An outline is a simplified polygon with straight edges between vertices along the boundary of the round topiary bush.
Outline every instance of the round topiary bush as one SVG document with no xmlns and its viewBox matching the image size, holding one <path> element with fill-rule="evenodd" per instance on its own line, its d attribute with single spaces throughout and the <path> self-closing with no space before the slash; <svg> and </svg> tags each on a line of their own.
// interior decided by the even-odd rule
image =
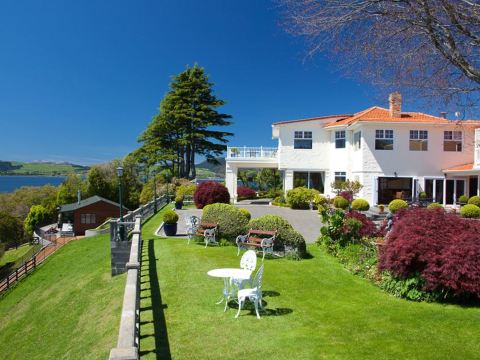
<svg viewBox="0 0 480 360">
<path fill-rule="evenodd" d="M 426 207 L 429 209 L 443 209 L 443 205 L 442 205 L 438 203 L 431 203 Z"/>
<path fill-rule="evenodd" d="M 324 206 L 328 205 L 328 200 L 325 196 L 321 194 L 316 194 L 314 198 L 314 202 L 317 206 L 321 205 Z"/>
<path fill-rule="evenodd" d="M 459 198 L 459 202 L 462 204 L 467 204 L 469 200 L 469 198 L 465 195 L 461 195 Z"/>
<path fill-rule="evenodd" d="M 248 219 L 240 209 L 230 204 L 217 203 L 204 206 L 202 214 L 202 222 L 213 223 L 217 223 L 218 227 L 219 237 L 232 241 L 240 234 L 245 234 L 247 230 Z"/>
<path fill-rule="evenodd" d="M 362 211 L 368 211 L 370 207 L 369 202 L 364 199 L 359 198 L 357 199 L 356 199 L 352 202 L 351 207 L 353 210 Z"/>
<path fill-rule="evenodd" d="M 418 194 L 420 200 L 425 200 L 427 197 L 427 193 L 425 192 L 420 192 L 419 195 Z"/>
<path fill-rule="evenodd" d="M 394 199 L 396 200 L 392 200 L 389 204 L 388 207 L 391 213 L 395 214 L 398 210 L 405 208 L 408 208 L 408 204 L 406 201 L 399 199 Z"/>
<path fill-rule="evenodd" d="M 168 210 L 170 211 L 166 211 L 163 215 L 163 222 L 166 224 L 175 224 L 177 223 L 179 218 L 178 214 L 174 211 L 172 210 Z"/>
<path fill-rule="evenodd" d="M 256 198 L 256 191 L 253 189 L 246 187 L 242 186 L 237 188 L 237 193 L 238 199 L 252 199 Z"/>
<path fill-rule="evenodd" d="M 282 251 L 285 245 L 291 246 L 297 250 L 299 257 L 303 258 L 307 255 L 305 241 L 302 235 L 293 229 L 290 223 L 285 219 L 276 215 L 264 215 L 264 216 L 257 218 L 251 220 L 248 225 L 248 228 L 257 230 L 272 231 L 277 231 L 277 239 L 276 237 L 274 248 Z"/>
<path fill-rule="evenodd" d="M 480 207 L 480 197 L 478 196 L 473 196 L 468 200 L 468 204 L 472 204 Z"/>
<path fill-rule="evenodd" d="M 314 200 L 315 196 L 319 194 L 318 190 L 313 189 L 309 189 L 304 187 L 297 187 L 287 192 L 287 196 L 286 200 L 292 209 L 309 209 L 310 205 L 310 202 Z"/>
<path fill-rule="evenodd" d="M 471 204 L 467 204 L 460 209 L 460 213 L 462 217 L 467 218 L 479 218 L 480 216 L 480 207 L 476 206 L 478 205 Z"/>
<path fill-rule="evenodd" d="M 204 206 L 211 204 L 217 203 L 221 203 L 230 204 L 230 195 L 227 188 L 223 185 L 216 182 L 204 182 L 197 186 L 194 193 L 194 200 L 195 204 L 198 209 L 203 209 Z"/>
<path fill-rule="evenodd" d="M 336 196 L 333 201 L 333 204 L 335 208 L 344 209 L 344 210 L 348 208 L 349 206 L 349 201 L 343 197 L 341 196 Z"/>
<path fill-rule="evenodd" d="M 239 211 L 246 217 L 248 221 L 251 219 L 251 214 L 247 209 L 243 208 L 239 208 Z"/>
</svg>

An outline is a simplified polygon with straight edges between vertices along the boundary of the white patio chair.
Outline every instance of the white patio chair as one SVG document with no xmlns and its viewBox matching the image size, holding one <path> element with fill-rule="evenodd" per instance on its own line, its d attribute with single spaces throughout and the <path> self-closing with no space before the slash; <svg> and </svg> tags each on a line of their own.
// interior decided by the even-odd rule
<svg viewBox="0 0 480 360">
<path fill-rule="evenodd" d="M 200 220 L 197 216 L 190 216 L 185 219 L 186 226 L 187 230 L 188 244 L 190 244 L 191 239 L 194 237 L 197 231 Z"/>
<path fill-rule="evenodd" d="M 213 229 L 206 229 L 204 232 L 205 249 L 206 248 L 207 248 L 209 244 L 215 245 L 219 245 L 219 244 L 216 240 L 216 228 L 211 228 Z"/>
<path fill-rule="evenodd" d="M 249 250 L 243 254 L 241 259 L 240 262 L 240 268 L 246 270 L 250 271 L 252 273 L 255 271 L 256 267 L 257 259 L 256 252 L 253 250 Z M 249 282 L 251 286 L 252 284 L 252 279 L 251 276 L 249 280 L 237 279 L 233 278 L 232 280 L 232 284 L 238 288 L 239 290 L 244 288 L 246 283 Z"/>
<path fill-rule="evenodd" d="M 263 310 L 262 299 L 262 283 L 264 266 L 263 263 L 257 272 L 253 284 L 253 288 L 242 289 L 238 291 L 238 300 L 239 308 L 235 317 L 237 319 L 239 315 L 244 303 L 247 298 L 254 303 L 257 318 L 260 319 L 259 311 L 259 307 Z"/>
</svg>

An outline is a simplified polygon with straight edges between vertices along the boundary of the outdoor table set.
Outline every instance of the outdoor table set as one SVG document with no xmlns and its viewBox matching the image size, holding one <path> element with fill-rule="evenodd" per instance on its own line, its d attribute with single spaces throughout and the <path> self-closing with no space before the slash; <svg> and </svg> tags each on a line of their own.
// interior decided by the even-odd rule
<svg viewBox="0 0 480 360">
<path fill-rule="evenodd" d="M 236 317 L 237 319 L 244 302 L 248 297 L 253 303 L 254 301 L 257 318 L 260 318 L 258 307 L 262 308 L 261 298 L 262 300 L 261 284 L 263 273 L 263 263 L 258 271 L 253 282 L 253 288 L 244 288 L 247 283 L 252 284 L 251 280 L 252 274 L 256 267 L 256 260 L 257 260 L 255 251 L 249 250 L 242 257 L 240 263 L 240 268 L 224 268 L 214 269 L 207 272 L 209 276 L 217 278 L 222 278 L 224 282 L 223 292 L 221 298 L 216 304 L 220 304 L 225 301 L 224 311 L 226 311 L 230 300 L 234 299 L 239 303 L 239 308 Z"/>
</svg>

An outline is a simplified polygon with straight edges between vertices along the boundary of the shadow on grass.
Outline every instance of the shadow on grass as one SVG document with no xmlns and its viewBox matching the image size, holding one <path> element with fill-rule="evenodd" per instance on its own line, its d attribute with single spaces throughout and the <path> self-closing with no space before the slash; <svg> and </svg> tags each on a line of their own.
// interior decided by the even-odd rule
<svg viewBox="0 0 480 360">
<path fill-rule="evenodd" d="M 143 278 L 148 276 L 148 281 L 150 284 L 150 289 L 142 289 L 142 291 L 150 290 L 151 302 L 151 306 L 141 307 L 140 312 L 152 311 L 153 317 L 153 321 L 144 321 L 139 324 L 144 325 L 153 322 L 154 334 L 141 334 L 140 339 L 153 336 L 155 340 L 155 349 L 142 351 L 140 348 L 140 355 L 145 355 L 149 353 L 155 353 L 157 359 L 171 359 L 171 355 L 167 329 L 164 311 L 167 307 L 167 305 L 162 303 L 161 293 L 158 279 L 156 259 L 154 251 L 154 240 L 152 239 L 147 240 L 148 246 L 148 269 L 142 268 L 142 271 L 149 271 L 146 275 L 142 275 Z M 148 297 L 141 297 L 144 299 Z"/>
<path fill-rule="evenodd" d="M 268 303 L 263 299 L 270 297 L 276 297 L 280 296 L 280 293 L 276 291 L 266 290 L 261 293 L 263 294 L 262 301 L 263 310 L 260 310 L 260 317 L 267 316 L 280 316 L 287 315 L 293 313 L 293 309 L 289 308 L 267 308 Z M 242 311 L 246 310 L 251 311 L 249 315 L 256 316 L 255 308 L 253 303 L 251 301 L 247 300 L 242 307 Z M 228 306 L 229 308 L 238 310 L 238 303 L 233 300 L 228 302 Z"/>
</svg>

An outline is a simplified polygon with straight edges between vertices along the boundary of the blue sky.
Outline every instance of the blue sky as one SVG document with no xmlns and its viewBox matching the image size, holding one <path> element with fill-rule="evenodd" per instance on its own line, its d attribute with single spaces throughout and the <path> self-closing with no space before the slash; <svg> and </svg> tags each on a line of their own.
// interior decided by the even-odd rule
<svg viewBox="0 0 480 360">
<path fill-rule="evenodd" d="M 269 1 L 157 0 L 124 1 L 5 0 L 0 3 L 0 160 L 40 160 L 67 161 L 83 164 L 92 164 L 122 157 L 138 147 L 137 138 L 156 113 L 161 99 L 167 90 L 170 77 L 196 62 L 205 68 L 215 85 L 216 94 L 228 102 L 223 111 L 232 115 L 235 125 L 229 130 L 235 133 L 231 145 L 246 146 L 272 145 L 270 124 L 275 121 L 336 113 L 354 112 L 375 104 L 386 106 L 386 100 L 379 103 L 370 86 L 341 77 L 335 65 L 320 57 L 305 59 L 306 46 L 302 40 L 288 35 L 279 27 L 280 18 L 274 3 Z"/>
</svg>

